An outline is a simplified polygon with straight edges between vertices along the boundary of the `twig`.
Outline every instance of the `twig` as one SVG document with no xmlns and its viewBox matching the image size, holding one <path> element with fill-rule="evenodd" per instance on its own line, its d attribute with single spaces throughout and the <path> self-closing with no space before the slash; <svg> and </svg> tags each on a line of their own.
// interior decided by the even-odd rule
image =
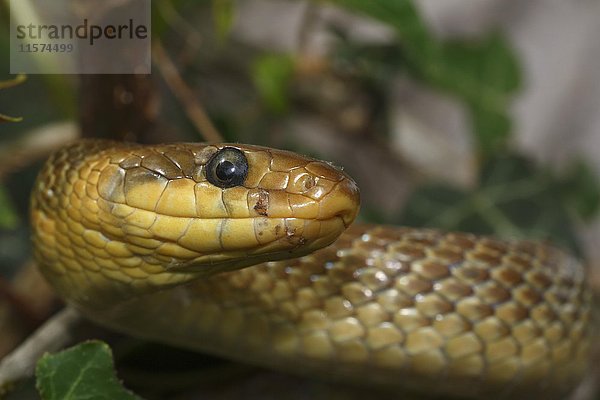
<svg viewBox="0 0 600 400">
<path fill-rule="evenodd" d="M 24 167 L 32 164 L 47 157 L 51 152 L 67 143 L 76 139 L 79 135 L 77 128 L 72 122 L 60 122 L 48 124 L 40 128 L 32 130 L 21 138 L 13 142 L 5 143 L 0 148 L 0 157 L 3 161 L 0 165 L 0 182 L 8 175 Z"/>
<path fill-rule="evenodd" d="M 16 349 L 5 357 L 0 362 L 0 393 L 4 387 L 32 376 L 35 368 L 36 361 L 45 353 L 59 350 L 74 340 L 72 335 L 74 329 L 83 320 L 78 312 L 68 306 L 50 319 L 36 331 L 24 342 Z"/>
<path fill-rule="evenodd" d="M 26 75 L 22 74 L 18 74 L 14 79 L 5 81 L 0 81 L 0 90 L 12 87 L 18 85 L 26 80 Z M 18 122 L 22 121 L 23 117 L 14 117 L 10 116 L 0 113 L 0 122 Z"/>
<path fill-rule="evenodd" d="M 298 47 L 299 53 L 306 56 L 309 52 L 309 41 L 311 34 L 313 34 L 316 23 L 315 21 L 319 15 L 320 8 L 316 6 L 316 3 L 308 2 L 305 6 L 304 12 L 302 16 L 300 28 L 297 35 L 298 39 Z"/>
<path fill-rule="evenodd" d="M 207 142 L 219 142 L 223 141 L 222 137 L 216 129 L 202 106 L 191 89 L 186 84 L 179 73 L 176 67 L 171 60 L 164 49 L 159 39 L 154 41 L 152 52 L 152 57 L 163 77 L 170 89 L 184 107 L 186 114 Z"/>
<path fill-rule="evenodd" d="M 0 89 L 5 89 L 16 86 L 24 82 L 27 78 L 27 76 L 23 74 L 18 74 L 16 77 L 10 80 L 2 81 L 0 81 Z"/>
<path fill-rule="evenodd" d="M 53 314 L 58 304 L 58 299 L 49 285 L 38 270 L 34 261 L 31 259 L 18 267 L 15 275 L 9 282 L 0 278 L 0 314 L 4 314 L 4 318 L 0 318 L 0 330 L 2 338 L 0 342 L 0 359 L 14 349 Z"/>
</svg>

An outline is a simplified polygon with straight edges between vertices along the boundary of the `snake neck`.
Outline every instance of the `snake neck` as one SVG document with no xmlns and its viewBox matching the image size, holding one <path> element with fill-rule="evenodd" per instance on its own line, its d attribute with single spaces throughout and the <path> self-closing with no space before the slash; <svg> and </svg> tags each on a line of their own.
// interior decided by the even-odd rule
<svg viewBox="0 0 600 400">
<path fill-rule="evenodd" d="M 143 255 L 135 256 L 127 248 L 123 239 L 124 233 L 113 227 L 116 221 L 110 212 L 115 207 L 100 198 L 93 188 L 108 163 L 102 151 L 110 142 L 90 141 L 85 143 L 85 150 L 97 156 L 86 158 L 81 146 L 69 148 L 55 153 L 48 161 L 35 182 L 31 200 L 31 219 L 34 256 L 43 274 L 65 301 L 85 311 L 109 309 L 122 302 L 193 280 L 195 274 L 179 273 L 167 273 L 157 260 Z M 107 229 L 114 229 L 113 235 Z"/>
<path fill-rule="evenodd" d="M 48 199 L 49 193 L 37 190 L 32 197 L 31 220 L 34 227 L 32 236 L 34 256 L 42 273 L 61 297 L 68 303 L 90 315 L 112 314 L 112 310 L 119 309 L 131 302 L 138 302 L 160 291 L 167 291 L 175 287 L 231 269 L 237 269 L 256 263 L 251 256 L 236 263 L 229 263 L 224 267 L 218 263 L 213 266 L 202 265 L 202 269 L 193 269 L 193 261 L 171 257 L 171 269 L 164 267 L 161 260 L 150 254 L 132 254 L 127 248 L 127 243 L 116 238 L 108 238 L 99 230 L 88 231 L 82 227 L 91 221 L 75 224 L 72 219 L 65 217 L 65 212 L 76 213 L 84 211 L 74 208 L 59 209 L 50 205 L 53 199 Z M 85 211 L 90 215 L 94 215 L 98 209 L 98 203 L 89 203 Z M 185 272 L 186 267 L 193 272 Z"/>
<path fill-rule="evenodd" d="M 58 233 L 66 228 L 63 220 L 45 212 L 42 208 L 32 212 L 32 223 L 44 227 L 35 231 L 33 235 L 34 249 L 34 256 L 42 273 L 65 301 L 81 310 L 94 313 L 111 309 L 130 300 L 186 283 L 197 278 L 196 274 L 180 273 L 149 273 L 157 267 L 144 261 L 134 268 L 118 268 L 114 260 L 97 258 L 68 244 L 86 239 L 80 236 Z M 103 264 L 103 268 L 89 268 L 99 262 Z"/>
<path fill-rule="evenodd" d="M 424 229 L 352 226 L 331 246 L 327 247 L 354 218 L 358 205 L 357 187 L 344 174 L 325 163 L 254 146 L 183 144 L 146 147 L 87 141 L 74 144 L 53 155 L 40 174 L 32 195 L 31 216 L 35 255 L 43 273 L 62 297 L 94 320 L 130 334 L 279 369 L 339 376 L 353 383 L 362 380 L 458 396 L 525 399 L 533 392 L 544 398 L 561 398 L 584 372 L 592 337 L 590 328 L 591 300 L 583 266 L 561 251 L 539 243 L 504 241 L 462 233 L 445 233 Z M 206 169 L 215 155 L 243 153 L 247 159 L 249 172 L 243 185 L 224 189 L 209 182 Z M 256 264 L 266 252 L 273 260 L 296 257 L 322 247 L 320 251 L 286 262 L 271 262 L 190 282 L 223 270 Z M 214 169 L 215 175 L 226 176 L 227 168 Z"/>
</svg>

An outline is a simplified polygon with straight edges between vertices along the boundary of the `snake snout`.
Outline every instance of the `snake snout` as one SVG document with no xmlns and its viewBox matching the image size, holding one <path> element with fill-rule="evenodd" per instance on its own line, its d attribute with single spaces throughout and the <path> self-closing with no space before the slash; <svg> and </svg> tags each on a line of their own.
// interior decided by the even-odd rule
<svg viewBox="0 0 600 400">
<path fill-rule="evenodd" d="M 350 178 L 344 177 L 336 186 L 332 192 L 323 201 L 321 205 L 322 209 L 328 209 L 324 212 L 334 217 L 338 217 L 342 219 L 345 227 L 348 227 L 355 219 L 359 211 L 360 205 L 360 194 L 357 184 Z"/>
</svg>

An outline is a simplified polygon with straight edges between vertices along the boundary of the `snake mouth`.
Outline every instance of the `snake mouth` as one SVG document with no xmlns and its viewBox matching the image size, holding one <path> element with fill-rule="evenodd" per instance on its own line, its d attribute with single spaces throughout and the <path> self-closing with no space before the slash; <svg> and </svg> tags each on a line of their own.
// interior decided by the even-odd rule
<svg viewBox="0 0 600 400">
<path fill-rule="evenodd" d="M 342 176 L 327 192 L 312 199 L 293 203 L 295 196 L 279 195 L 277 191 L 267 193 L 263 199 L 258 195 L 257 205 L 254 209 L 258 215 L 220 218 L 190 218 L 182 230 L 171 230 L 175 226 L 177 217 L 163 216 L 159 225 L 153 225 L 151 230 L 157 240 L 171 240 L 175 242 L 173 246 L 165 248 L 166 256 L 176 255 L 176 261 L 168 269 L 175 268 L 179 271 L 207 271 L 236 269 L 263 261 L 276 260 L 299 257 L 324 247 L 334 242 L 356 218 L 359 210 L 360 200 L 358 186 L 349 178 Z M 161 237 L 165 233 L 174 232 L 172 237 Z M 164 250 L 160 246 L 155 252 L 160 253 Z M 183 259 L 177 256 L 182 253 Z M 178 251 L 177 246 L 184 249 Z M 165 226 L 164 231 L 160 227 Z"/>
<path fill-rule="evenodd" d="M 342 216 L 337 215 L 330 218 L 321 220 L 313 219 L 283 218 L 247 218 L 228 220 L 230 224 L 254 222 L 255 227 L 259 227 L 255 234 L 255 238 L 260 238 L 261 242 L 252 244 L 248 242 L 240 241 L 241 237 L 232 232 L 232 236 L 228 233 L 221 237 L 219 248 L 216 248 L 187 260 L 170 265 L 166 270 L 173 272 L 208 274 L 237 269 L 263 262 L 295 258 L 303 256 L 333 243 L 346 228 L 346 222 Z"/>
<path fill-rule="evenodd" d="M 357 208 L 356 210 L 345 210 L 340 212 L 335 216 L 334 217 L 329 219 L 330 220 L 338 218 L 342 221 L 344 228 L 348 228 L 354 221 L 358 213 L 358 212 Z M 327 221 L 329 220 L 324 220 Z"/>
<path fill-rule="evenodd" d="M 328 220 L 336 218 L 341 219 L 345 228 L 349 227 L 355 219 L 358 214 L 360 207 L 360 193 L 358 187 L 354 181 L 348 177 L 344 176 L 341 181 L 337 183 L 334 189 L 320 201 L 319 206 L 320 207 L 318 219 L 323 220 Z"/>
</svg>

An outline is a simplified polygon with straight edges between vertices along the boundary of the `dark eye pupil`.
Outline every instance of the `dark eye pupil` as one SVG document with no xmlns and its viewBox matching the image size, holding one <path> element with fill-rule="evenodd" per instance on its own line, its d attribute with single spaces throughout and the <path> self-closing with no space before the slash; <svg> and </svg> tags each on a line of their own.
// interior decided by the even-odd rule
<svg viewBox="0 0 600 400">
<path fill-rule="evenodd" d="M 209 160 L 206 165 L 206 179 L 212 184 L 220 188 L 229 188 L 242 185 L 248 174 L 248 160 L 242 151 L 236 148 L 230 147 L 224 147 L 215 153 Z"/>
<path fill-rule="evenodd" d="M 235 175 L 236 171 L 236 166 L 231 162 L 226 160 L 218 164 L 215 171 L 217 178 L 223 181 L 228 181 L 232 179 Z"/>
</svg>

